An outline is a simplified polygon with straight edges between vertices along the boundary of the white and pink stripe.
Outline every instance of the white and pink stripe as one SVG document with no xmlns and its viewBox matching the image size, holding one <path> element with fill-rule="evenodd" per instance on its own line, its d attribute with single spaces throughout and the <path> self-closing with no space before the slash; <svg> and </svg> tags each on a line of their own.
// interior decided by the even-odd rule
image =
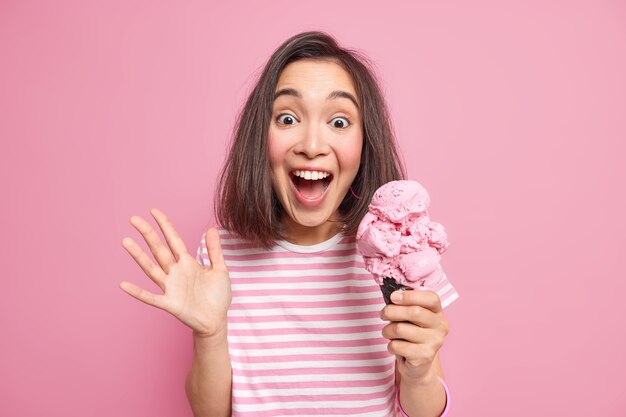
<svg viewBox="0 0 626 417">
<path fill-rule="evenodd" d="M 387 351 L 387 340 L 382 337 L 381 330 L 386 323 L 378 315 L 384 304 L 379 287 L 364 268 L 363 259 L 357 251 L 354 237 L 339 235 L 317 245 L 300 247 L 283 241 L 270 250 L 261 249 L 220 229 L 222 247 L 231 280 L 233 299 L 228 315 L 228 342 L 233 374 L 232 404 L 234 417 L 325 416 L 355 416 L 388 417 L 396 414 L 394 375 L 394 356 Z M 444 274 L 444 278 L 433 290 L 439 294 L 444 308 L 459 296 Z M 196 260 L 203 265 L 210 266 L 203 235 Z"/>
</svg>

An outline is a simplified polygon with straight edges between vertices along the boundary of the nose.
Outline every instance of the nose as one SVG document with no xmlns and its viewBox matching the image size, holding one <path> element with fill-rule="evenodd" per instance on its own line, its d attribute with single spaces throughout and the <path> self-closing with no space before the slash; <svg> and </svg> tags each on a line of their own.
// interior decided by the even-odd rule
<svg viewBox="0 0 626 417">
<path fill-rule="evenodd" d="M 312 159 L 319 156 L 327 155 L 330 151 L 330 146 L 322 128 L 321 128 L 313 123 L 303 132 L 303 136 L 297 145 L 295 151 L 297 153 L 305 155 L 307 158 Z"/>
</svg>

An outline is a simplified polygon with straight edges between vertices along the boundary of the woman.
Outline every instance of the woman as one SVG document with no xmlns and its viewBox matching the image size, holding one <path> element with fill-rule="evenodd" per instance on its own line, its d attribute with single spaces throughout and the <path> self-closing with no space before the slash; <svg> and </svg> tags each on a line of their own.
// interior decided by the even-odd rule
<svg viewBox="0 0 626 417">
<path fill-rule="evenodd" d="M 404 177 L 383 99 L 375 79 L 357 53 L 339 47 L 333 38 L 321 32 L 306 32 L 288 39 L 273 53 L 238 119 L 235 137 L 220 179 L 216 211 L 221 230 L 210 229 L 203 238 L 195 262 L 162 211 L 151 210 L 167 240 L 168 250 L 145 221 L 135 215 L 130 221 L 144 236 L 161 268 L 154 265 L 129 237 L 122 243 L 144 270 L 165 291 L 163 296 L 154 295 L 126 282 L 120 286 L 135 298 L 172 313 L 194 331 L 194 359 L 185 388 L 195 416 L 357 415 L 380 416 L 396 415 L 439 416 L 446 412 L 447 396 L 438 354 L 449 328 L 441 310 L 458 296 L 445 276 L 432 291 L 404 291 L 394 303 L 385 307 L 378 288 L 365 269 L 356 248 L 354 233 L 373 193 L 381 184 Z"/>
</svg>

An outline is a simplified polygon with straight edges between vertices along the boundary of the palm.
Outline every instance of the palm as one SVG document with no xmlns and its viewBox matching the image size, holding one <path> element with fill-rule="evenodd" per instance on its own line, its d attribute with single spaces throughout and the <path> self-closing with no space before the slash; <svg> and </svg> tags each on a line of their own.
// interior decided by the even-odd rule
<svg viewBox="0 0 626 417">
<path fill-rule="evenodd" d="M 168 246 L 163 245 L 159 237 L 149 224 L 139 217 L 133 216 L 130 223 L 141 233 L 158 263 L 157 265 L 129 238 L 124 239 L 122 244 L 153 282 L 161 288 L 163 294 L 159 295 L 151 293 L 127 282 L 121 282 L 120 287 L 130 295 L 146 303 L 169 312 L 198 334 L 210 336 L 225 328 L 227 312 L 231 302 L 231 288 L 227 270 L 223 260 L 218 234 L 214 228 L 206 233 L 206 244 L 211 262 L 211 268 L 203 267 L 189 254 L 182 240 L 167 217 L 156 208 L 152 212 L 167 241 Z"/>
<path fill-rule="evenodd" d="M 226 272 L 202 267 L 190 256 L 182 258 L 170 271 L 169 277 L 165 282 L 165 296 L 169 312 L 198 333 L 211 334 L 216 332 L 218 325 L 216 321 L 224 321 L 226 313 L 230 305 L 231 295 L 230 281 Z"/>
</svg>

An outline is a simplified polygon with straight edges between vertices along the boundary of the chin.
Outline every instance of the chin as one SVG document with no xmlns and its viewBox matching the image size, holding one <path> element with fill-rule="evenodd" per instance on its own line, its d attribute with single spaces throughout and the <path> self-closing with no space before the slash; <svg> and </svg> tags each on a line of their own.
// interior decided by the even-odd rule
<svg viewBox="0 0 626 417">
<path fill-rule="evenodd" d="M 291 218 L 298 224 L 305 227 L 314 228 L 322 225 L 329 221 L 330 216 L 318 215 L 314 216 L 308 215 L 293 217 Z"/>
</svg>

